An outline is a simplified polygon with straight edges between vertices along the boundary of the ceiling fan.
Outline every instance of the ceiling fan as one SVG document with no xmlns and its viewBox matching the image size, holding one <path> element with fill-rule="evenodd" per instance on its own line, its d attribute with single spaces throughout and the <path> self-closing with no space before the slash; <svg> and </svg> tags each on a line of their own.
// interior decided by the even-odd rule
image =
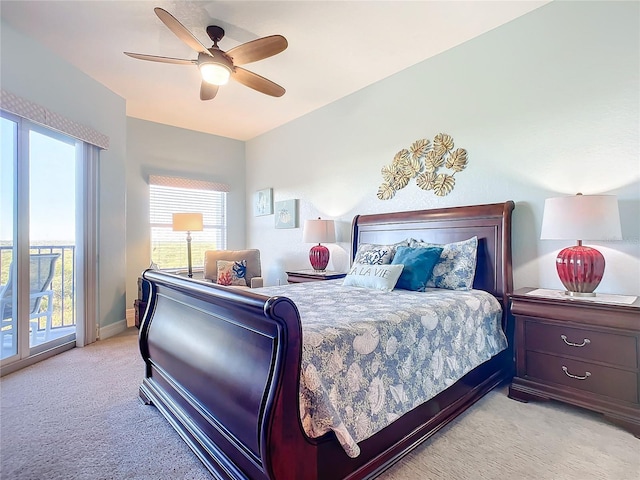
<svg viewBox="0 0 640 480">
<path fill-rule="evenodd" d="M 224 29 L 218 26 L 211 25 L 206 28 L 207 33 L 213 42 L 213 46 L 209 48 L 205 47 L 193 34 L 174 17 L 164 9 L 157 7 L 153 9 L 163 23 L 183 42 L 198 53 L 198 59 L 192 60 L 125 52 L 128 56 L 138 59 L 157 62 L 187 65 L 197 65 L 201 73 L 203 79 L 200 90 L 200 100 L 212 100 L 217 94 L 219 86 L 226 84 L 230 78 L 262 93 L 276 97 L 282 96 L 285 92 L 284 88 L 273 82 L 239 66 L 270 57 L 284 51 L 288 45 L 287 39 L 280 35 L 274 35 L 261 38 L 242 44 L 225 52 L 218 48 L 218 43 L 224 36 Z"/>
</svg>

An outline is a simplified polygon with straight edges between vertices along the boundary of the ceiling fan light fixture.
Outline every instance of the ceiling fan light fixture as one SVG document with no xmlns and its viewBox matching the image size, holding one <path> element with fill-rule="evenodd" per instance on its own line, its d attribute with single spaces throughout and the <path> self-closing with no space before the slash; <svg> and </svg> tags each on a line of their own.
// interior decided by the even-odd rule
<svg viewBox="0 0 640 480">
<path fill-rule="evenodd" d="M 199 66 L 203 80 L 208 83 L 219 86 L 224 85 L 227 83 L 230 77 L 231 71 L 227 66 L 219 63 L 211 62 L 206 63 L 201 63 Z"/>
</svg>

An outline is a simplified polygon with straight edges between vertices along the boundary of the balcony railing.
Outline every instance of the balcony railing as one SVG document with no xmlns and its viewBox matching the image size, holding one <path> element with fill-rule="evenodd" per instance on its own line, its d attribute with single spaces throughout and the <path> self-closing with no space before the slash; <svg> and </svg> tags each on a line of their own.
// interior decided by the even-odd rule
<svg viewBox="0 0 640 480">
<path fill-rule="evenodd" d="M 30 254 L 51 253 L 57 253 L 61 255 L 56 263 L 54 275 L 51 286 L 53 293 L 52 332 L 65 328 L 76 326 L 76 311 L 75 304 L 76 300 L 75 281 L 75 245 L 35 245 L 30 247 Z M 0 245 L 0 285 L 4 286 L 8 280 L 10 267 L 13 260 L 13 247 L 9 245 Z M 45 329 L 42 321 L 38 327 L 39 331 Z"/>
</svg>

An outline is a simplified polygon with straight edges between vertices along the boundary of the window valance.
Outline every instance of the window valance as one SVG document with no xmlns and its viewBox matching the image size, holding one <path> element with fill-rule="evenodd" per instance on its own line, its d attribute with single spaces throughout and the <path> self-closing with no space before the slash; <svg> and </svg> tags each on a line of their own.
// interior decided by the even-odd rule
<svg viewBox="0 0 640 480">
<path fill-rule="evenodd" d="M 220 192 L 230 192 L 230 187 L 228 184 L 203 180 L 193 179 L 179 177 L 156 175 L 149 175 L 149 184 L 153 185 L 180 188 L 186 188 L 202 190 L 208 190 Z"/>
<path fill-rule="evenodd" d="M 0 108 L 10 113 L 14 114 L 38 124 L 42 125 L 103 149 L 108 149 L 109 145 L 109 137 L 87 126 L 75 122 L 47 109 L 46 108 L 3 89 L 0 89 Z"/>
</svg>

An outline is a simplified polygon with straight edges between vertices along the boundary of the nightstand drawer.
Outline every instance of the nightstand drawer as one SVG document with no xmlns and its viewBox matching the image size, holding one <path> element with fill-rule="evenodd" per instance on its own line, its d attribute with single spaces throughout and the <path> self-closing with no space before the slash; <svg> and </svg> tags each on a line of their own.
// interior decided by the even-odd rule
<svg viewBox="0 0 640 480">
<path fill-rule="evenodd" d="M 538 379 L 606 396 L 633 403 L 638 403 L 638 383 L 637 373 L 617 369 L 530 351 L 526 353 L 527 376 Z"/>
<path fill-rule="evenodd" d="M 548 324 L 537 321 L 525 321 L 525 349 L 567 355 L 584 359 L 632 368 L 636 368 L 638 360 L 636 337 L 615 334 Z"/>
</svg>

